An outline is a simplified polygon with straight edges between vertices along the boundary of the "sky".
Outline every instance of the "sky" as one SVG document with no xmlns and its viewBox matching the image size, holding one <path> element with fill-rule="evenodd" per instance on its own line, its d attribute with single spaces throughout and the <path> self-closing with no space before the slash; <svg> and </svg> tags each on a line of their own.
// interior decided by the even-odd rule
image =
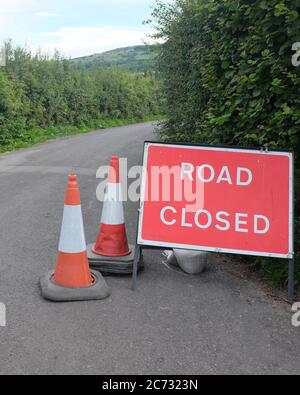
<svg viewBox="0 0 300 395">
<path fill-rule="evenodd" d="M 155 4 L 155 0 L 0 0 L 0 43 L 9 38 L 16 44 L 25 45 L 34 51 L 40 48 L 45 52 L 53 53 L 54 49 L 58 49 L 67 57 L 78 57 L 98 53 L 117 48 L 134 45 L 143 44 L 150 29 L 142 23 L 151 16 L 151 7 Z"/>
</svg>

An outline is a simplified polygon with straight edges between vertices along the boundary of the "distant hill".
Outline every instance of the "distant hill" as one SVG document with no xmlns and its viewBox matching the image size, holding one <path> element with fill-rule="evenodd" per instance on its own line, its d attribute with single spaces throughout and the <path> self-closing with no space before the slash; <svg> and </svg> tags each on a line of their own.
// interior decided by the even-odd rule
<svg viewBox="0 0 300 395">
<path fill-rule="evenodd" d="M 117 49 L 99 54 L 73 59 L 72 62 L 79 68 L 83 68 L 88 69 L 94 67 L 109 68 L 118 67 L 127 70 L 127 71 L 141 73 L 155 70 L 155 65 L 156 51 L 154 47 L 143 45 L 139 46 L 135 46 Z"/>
</svg>

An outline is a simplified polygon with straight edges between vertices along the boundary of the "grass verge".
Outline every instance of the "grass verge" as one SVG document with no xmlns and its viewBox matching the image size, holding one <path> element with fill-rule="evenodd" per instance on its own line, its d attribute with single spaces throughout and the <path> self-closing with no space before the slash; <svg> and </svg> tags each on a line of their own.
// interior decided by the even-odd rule
<svg viewBox="0 0 300 395">
<path fill-rule="evenodd" d="M 142 119 L 109 119 L 95 120 L 86 125 L 82 125 L 81 127 L 71 126 L 55 126 L 47 128 L 35 128 L 29 131 L 21 132 L 19 138 L 12 142 L 6 145 L 0 146 L 0 153 L 13 151 L 17 149 L 30 147 L 39 144 L 62 137 L 72 136 L 87 133 L 94 130 L 125 126 L 133 124 L 162 120 L 161 119 L 165 116 L 161 115 L 146 116 Z"/>
</svg>

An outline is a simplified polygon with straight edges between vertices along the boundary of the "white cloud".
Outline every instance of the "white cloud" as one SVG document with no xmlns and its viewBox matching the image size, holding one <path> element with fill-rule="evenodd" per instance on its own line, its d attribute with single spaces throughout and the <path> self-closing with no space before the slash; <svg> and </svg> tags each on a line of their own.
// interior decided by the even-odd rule
<svg viewBox="0 0 300 395">
<path fill-rule="evenodd" d="M 47 38 L 47 42 L 40 47 L 43 51 L 52 53 L 56 49 L 60 51 L 67 57 L 78 57 L 91 54 L 103 52 L 115 48 L 134 45 L 142 44 L 146 38 L 146 34 L 140 30 L 109 27 L 63 27 L 54 32 L 42 33 L 43 38 Z M 37 50 L 37 47 L 33 47 L 32 50 Z"/>
<path fill-rule="evenodd" d="M 36 4 L 37 1 L 35 0 L 8 0 L 10 1 L 4 0 L 0 0 L 1 13 L 2 12 L 18 12 L 22 11 L 28 6 L 30 6 Z"/>
<path fill-rule="evenodd" d="M 60 16 L 56 13 L 46 12 L 38 12 L 34 13 L 34 16 L 39 17 L 55 17 Z"/>
<path fill-rule="evenodd" d="M 0 0 L 0 23 L 2 32 L 3 32 L 5 28 L 9 26 L 10 27 L 15 21 L 16 16 L 27 10 L 29 8 L 33 6 L 37 3 L 37 0 Z"/>
<path fill-rule="evenodd" d="M 85 21 L 86 25 L 82 26 L 75 26 L 78 21 L 77 14 L 82 7 L 92 13 L 94 12 L 94 6 L 107 6 L 118 12 L 118 6 L 123 5 L 134 6 L 134 4 L 140 4 L 140 0 L 45 0 L 41 1 L 37 0 L 0 0 L 0 44 L 5 39 L 9 37 L 13 39 L 17 44 L 24 45 L 25 42 L 34 50 L 40 49 L 45 52 L 53 53 L 56 48 L 68 57 L 77 57 L 105 51 L 114 48 L 140 44 L 147 38 L 143 31 L 143 27 L 133 27 L 140 25 L 139 21 L 134 22 L 132 27 L 121 27 L 109 25 L 114 18 L 113 11 L 111 17 L 107 21 L 100 18 L 95 27 L 88 25 L 88 20 Z M 75 11 L 74 15 L 67 12 L 70 7 L 74 7 Z M 147 0 L 146 3 L 150 3 L 155 0 Z M 41 26 L 40 18 L 43 22 Z M 47 22 L 52 18 L 50 23 Z M 53 27 L 54 31 L 50 31 Z"/>
</svg>

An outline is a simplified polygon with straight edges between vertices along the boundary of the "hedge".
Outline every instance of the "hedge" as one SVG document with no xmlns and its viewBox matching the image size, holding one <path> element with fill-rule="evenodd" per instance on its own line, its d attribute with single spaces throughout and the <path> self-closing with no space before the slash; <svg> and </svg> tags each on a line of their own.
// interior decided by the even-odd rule
<svg viewBox="0 0 300 395">
<path fill-rule="evenodd" d="M 153 13 L 152 22 L 157 30 L 156 38 L 164 41 L 159 57 L 160 71 L 164 80 L 164 90 L 167 100 L 167 115 L 168 119 L 164 125 L 161 136 L 164 140 L 181 142 L 266 147 L 274 149 L 289 149 L 295 152 L 297 172 L 297 197 L 300 193 L 299 187 L 300 169 L 300 67 L 296 68 L 292 63 L 292 45 L 300 40 L 300 0 L 175 0 L 171 5 L 158 1 Z M 264 269 L 278 285 L 287 281 L 287 266 L 277 261 L 270 265 L 270 260 L 259 260 L 259 267 Z M 297 200 L 297 279 L 300 283 L 300 245 L 298 238 L 300 231 L 299 206 Z"/>
</svg>

